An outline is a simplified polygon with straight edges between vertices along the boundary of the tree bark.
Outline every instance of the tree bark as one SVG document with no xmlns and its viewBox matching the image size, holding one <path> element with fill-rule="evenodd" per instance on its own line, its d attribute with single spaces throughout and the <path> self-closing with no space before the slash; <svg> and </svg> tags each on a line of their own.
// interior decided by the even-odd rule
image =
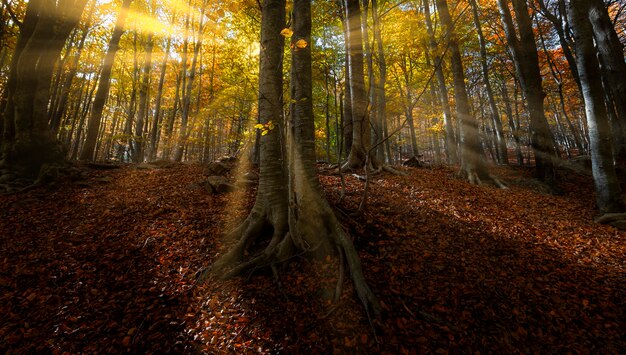
<svg viewBox="0 0 626 355">
<path fill-rule="evenodd" d="M 599 210 L 603 213 L 616 213 L 625 211 L 621 196 L 620 186 L 613 161 L 613 154 L 611 138 L 611 132 L 603 97 L 603 91 L 599 66 L 594 48 L 592 24 L 587 16 L 593 5 L 587 0 L 572 0 L 569 5 L 569 15 L 573 30 L 576 43 L 576 49 L 577 63 L 584 96 L 586 117 L 588 123 L 593 176 L 596 192 L 596 200 Z"/>
<path fill-rule="evenodd" d="M 546 95 L 543 89 L 535 39 L 531 21 L 525 0 L 511 0 L 516 17 L 519 33 L 518 39 L 509 8 L 509 0 L 498 0 L 499 9 L 507 40 L 527 103 L 530 119 L 530 127 L 531 145 L 534 153 L 535 161 L 536 176 L 556 192 L 558 191 L 556 184 L 556 173 L 554 163 L 556 152 L 553 138 L 544 111 L 544 99 Z"/>
<path fill-rule="evenodd" d="M 71 32 L 77 24 L 86 4 L 86 0 L 67 0 L 56 2 L 36 0 L 29 2 L 12 61 L 7 86 L 7 101 L 3 115 L 2 158 L 0 166 L 15 175 L 30 178 L 35 178 L 44 164 L 58 164 L 64 160 L 64 153 L 61 145 L 49 128 L 48 110 L 53 71 L 65 43 Z"/>
<path fill-rule="evenodd" d="M 347 160 L 344 167 L 352 169 L 362 168 L 366 160 L 366 155 L 370 145 L 370 130 L 367 112 L 367 94 L 365 85 L 364 74 L 363 39 L 361 24 L 361 12 L 359 0 L 346 0 L 346 15 L 349 43 L 348 47 L 349 59 L 348 63 L 350 76 L 349 81 L 350 87 L 353 134 L 352 143 Z"/>
<path fill-rule="evenodd" d="M 615 135 L 617 148 L 617 161 L 618 172 L 622 180 L 626 180 L 626 63 L 624 60 L 624 55 L 623 46 L 619 39 L 604 3 L 602 0 L 590 0 L 588 3 L 588 17 L 591 23 L 597 51 L 602 67 L 602 72 L 605 76 L 610 88 L 610 96 L 614 99 L 614 103 L 617 115 L 617 121 L 620 131 Z"/>
<path fill-rule="evenodd" d="M 145 48 L 143 68 L 142 69 L 142 79 L 139 90 L 139 107 L 135 130 L 134 140 L 135 148 L 133 152 L 133 161 L 137 163 L 144 161 L 144 155 L 145 141 L 143 132 L 148 110 L 149 101 L 148 84 L 149 86 L 152 62 L 153 34 L 149 33 L 147 36 Z"/>
<path fill-rule="evenodd" d="M 451 56 L 451 63 L 454 86 L 454 92 L 457 116 L 459 120 L 459 135 L 461 147 L 461 162 L 460 175 L 471 183 L 476 184 L 481 184 L 484 182 L 493 183 L 501 187 L 504 187 L 498 180 L 489 173 L 485 160 L 482 146 L 480 140 L 480 135 L 478 122 L 471 112 L 469 100 L 465 84 L 465 75 L 458 43 L 453 24 L 448 8 L 446 0 L 436 0 L 436 5 L 440 19 L 448 40 L 448 44 Z"/>
<path fill-rule="evenodd" d="M 108 47 L 102 66 L 102 70 L 100 75 L 98 87 L 93 104 L 91 115 L 88 122 L 88 126 L 86 138 L 80 157 L 81 160 L 87 160 L 92 161 L 95 157 L 95 150 L 97 138 L 99 131 L 103 113 L 104 106 L 107 100 L 110 84 L 110 79 L 113 65 L 116 54 L 119 48 L 119 42 L 124 30 L 124 26 L 128 11 L 132 0 L 124 0 L 121 7 Z"/>
<path fill-rule="evenodd" d="M 248 218 L 232 234 L 239 239 L 233 248 L 213 265 L 212 269 L 224 277 L 236 276 L 253 269 L 286 262 L 292 256 L 304 253 L 316 257 L 332 254 L 337 251 L 343 255 L 349 267 L 357 294 L 364 305 L 368 314 L 377 315 L 380 311 L 380 305 L 365 280 L 359 258 L 350 238 L 346 235 L 325 198 L 315 169 L 315 132 L 313 116 L 311 61 L 311 0 L 294 0 L 293 5 L 292 65 L 291 80 L 292 117 L 285 138 L 282 114 L 282 63 L 283 39 L 280 32 L 284 24 L 285 0 L 265 0 L 262 8 L 261 31 L 261 62 L 259 92 L 259 113 L 268 133 L 262 135 L 261 150 L 261 171 L 256 202 Z M 255 239 L 267 236 L 271 234 L 269 243 L 247 261 L 240 261 Z M 207 273 L 203 272 L 198 276 L 202 279 Z"/>
<path fill-rule="evenodd" d="M 445 134 L 444 147 L 448 164 L 458 164 L 458 159 L 457 142 L 452 120 L 453 120 L 450 105 L 448 99 L 448 92 L 443 71 L 443 59 L 438 53 L 430 12 L 429 0 L 423 0 L 426 26 L 429 38 L 429 47 L 433 56 L 435 74 L 437 79 L 440 100 L 443 113 L 443 117 Z"/>
<path fill-rule="evenodd" d="M 470 0 L 470 4 L 472 8 L 473 18 L 474 24 L 479 41 L 480 51 L 480 58 L 483 80 L 488 99 L 491 117 L 491 121 L 493 125 L 495 133 L 495 142 L 497 154 L 497 159 L 500 164 L 508 164 L 507 147 L 503 127 L 498 108 L 497 107 L 489 75 L 489 70 L 487 61 L 486 42 L 483 34 L 479 16 L 479 10 L 475 0 Z"/>
</svg>

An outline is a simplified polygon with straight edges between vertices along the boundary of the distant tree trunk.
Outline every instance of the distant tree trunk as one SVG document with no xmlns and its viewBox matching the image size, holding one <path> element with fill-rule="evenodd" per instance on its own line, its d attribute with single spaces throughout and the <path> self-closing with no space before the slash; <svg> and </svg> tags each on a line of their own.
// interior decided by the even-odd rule
<svg viewBox="0 0 626 355">
<path fill-rule="evenodd" d="M 164 148 L 162 159 L 169 159 L 172 147 L 174 145 L 173 134 L 174 122 L 176 118 L 177 113 L 179 109 L 178 105 L 180 98 L 180 89 L 182 85 L 184 72 L 180 71 L 182 75 L 178 75 L 176 81 L 176 87 L 173 104 L 173 108 L 172 108 L 165 126 L 166 147 Z"/>
<path fill-rule="evenodd" d="M 451 56 L 451 65 L 452 69 L 457 116 L 460 123 L 461 161 L 460 175 L 471 183 L 476 184 L 480 184 L 484 182 L 493 183 L 499 186 L 502 186 L 498 179 L 492 176 L 489 172 L 484 159 L 484 154 L 480 139 L 480 135 L 478 122 L 472 114 L 465 84 L 465 75 L 460 51 L 455 32 L 448 8 L 446 0 L 436 0 L 436 4 L 440 20 L 448 38 L 448 43 Z"/>
<path fill-rule="evenodd" d="M 203 40 L 204 20 L 205 22 L 204 16 L 201 16 L 199 20 L 198 37 L 194 45 L 194 52 L 191 66 L 184 90 L 183 101 L 181 109 L 181 127 L 177 144 L 174 153 L 173 161 L 181 162 L 189 134 L 187 131 L 189 121 L 191 101 L 192 92 L 197 68 L 198 59 Z M 207 4 L 207 0 L 203 1 L 202 10 L 200 13 L 204 14 L 204 10 Z"/>
<path fill-rule="evenodd" d="M 367 95 L 364 78 L 364 68 L 363 45 L 361 23 L 361 13 L 359 0 L 346 0 L 346 15 L 349 43 L 349 70 L 350 74 L 349 81 L 350 88 L 353 134 L 352 142 L 347 161 L 344 166 L 351 169 L 356 169 L 361 168 L 365 165 L 367 151 L 370 144 L 370 130 L 367 112 Z"/>
<path fill-rule="evenodd" d="M 405 115 L 409 132 L 412 156 L 416 157 L 419 156 L 413 113 L 413 109 L 415 104 L 412 94 L 411 80 L 413 71 L 413 61 L 410 55 L 403 55 L 400 60 L 404 83 L 404 89 L 399 83 L 400 94 L 403 98 L 404 104 Z"/>
<path fill-rule="evenodd" d="M 386 109 L 386 93 L 385 88 L 387 77 L 387 67 L 382 37 L 380 27 L 380 19 L 378 13 L 378 5 L 377 0 L 372 0 L 372 17 L 374 40 L 376 41 L 377 49 L 377 64 L 379 71 L 379 77 L 374 84 L 376 97 L 376 115 L 375 119 L 379 132 L 378 131 L 379 138 L 375 144 L 380 144 L 381 140 L 385 139 L 385 144 L 389 144 L 385 133 Z M 376 155 L 379 162 L 384 163 L 385 161 L 385 148 L 383 145 L 379 145 L 376 150 Z"/>
<path fill-rule="evenodd" d="M 502 95 L 508 119 L 510 130 L 515 143 L 515 149 L 516 157 L 518 165 L 523 166 L 524 164 L 524 159 L 521 148 L 520 127 L 519 123 L 519 119 L 517 107 L 517 86 L 515 86 L 514 95 L 515 115 L 513 112 L 507 88 L 507 83 L 503 81 L 501 88 Z"/>
<path fill-rule="evenodd" d="M 154 118 L 152 122 L 152 126 L 150 132 L 150 139 L 149 160 L 151 161 L 156 159 L 158 146 L 158 134 L 160 127 L 162 117 L 161 113 L 162 113 L 161 105 L 167 67 L 171 46 L 172 37 L 168 37 L 164 57 L 161 66 L 158 88 L 157 88 Z"/>
<path fill-rule="evenodd" d="M 63 116 L 65 114 L 69 97 L 70 90 L 78 69 L 79 61 L 83 51 L 85 42 L 91 26 L 93 11 L 94 13 L 96 1 L 94 1 L 89 11 L 89 19 L 82 32 L 82 35 L 80 39 L 75 53 L 70 63 L 68 72 L 61 86 L 58 100 L 56 104 L 51 106 L 50 115 L 50 129 L 56 134 L 58 134 Z"/>
<path fill-rule="evenodd" d="M 310 0 L 293 0 L 292 72 L 291 76 L 292 118 L 287 132 L 289 149 L 285 149 L 280 137 L 283 133 L 282 106 L 282 72 L 281 57 L 283 49 L 280 31 L 284 25 L 284 0 L 264 0 L 261 24 L 261 58 L 259 108 L 262 123 L 274 120 L 277 125 L 262 138 L 261 149 L 261 172 L 256 202 L 247 219 L 231 235 L 239 240 L 233 248 L 213 265 L 212 269 L 224 277 L 236 276 L 257 268 L 282 263 L 295 255 L 305 254 L 316 257 L 340 253 L 348 266 L 357 294 L 368 314 L 378 315 L 380 308 L 378 301 L 365 281 L 359 257 L 350 238 L 346 235 L 325 198 L 315 169 L 315 141 L 312 99 Z M 240 262 L 248 253 L 251 245 L 259 238 L 270 239 L 262 251 L 255 253 L 247 260 Z M 300 40 L 305 41 L 306 46 L 294 46 Z"/>
<path fill-rule="evenodd" d="M 133 154 L 133 161 L 137 163 L 144 161 L 144 154 L 145 142 L 143 133 L 144 129 L 144 124 L 147 118 L 149 99 L 148 87 L 150 78 L 152 62 L 153 34 L 149 33 L 147 36 L 145 48 L 144 59 L 142 71 L 142 80 L 139 89 L 139 103 L 138 116 L 136 122 L 134 140 L 135 148 Z"/>
<path fill-rule="evenodd" d="M 556 83 L 559 96 L 561 110 L 571 132 L 575 142 L 577 148 L 580 154 L 583 150 L 582 142 L 577 131 L 571 122 L 565 104 L 565 100 L 563 92 L 563 79 L 561 73 L 558 68 L 554 63 L 547 48 L 542 34 L 539 33 L 541 44 L 547 59 L 548 64 L 553 78 Z M 577 71 L 576 76 L 577 74 L 578 85 L 580 85 L 580 78 Z"/>
<path fill-rule="evenodd" d="M 495 99 L 489 76 L 489 70 L 487 61 L 486 44 L 482 31 L 479 15 L 478 7 L 475 0 L 470 0 L 470 4 L 472 8 L 473 18 L 474 24 L 479 41 L 480 49 L 480 58 L 483 80 L 487 94 L 491 117 L 491 123 L 493 124 L 495 135 L 495 143 L 497 154 L 497 161 L 501 164 L 508 164 L 507 147 L 502 123 Z"/>
<path fill-rule="evenodd" d="M 423 0 L 426 26 L 429 37 L 429 45 L 430 49 L 433 54 L 434 68 L 439 90 L 439 95 L 442 107 L 445 133 L 444 147 L 446 154 L 448 164 L 456 164 L 458 161 L 458 154 L 457 150 L 456 137 L 452 121 L 452 114 L 448 99 L 448 92 L 443 71 L 443 61 L 441 56 L 437 54 L 437 48 L 434 35 L 434 31 L 430 14 L 430 6 L 428 0 Z"/>
<path fill-rule="evenodd" d="M 350 36 L 349 23 L 347 17 L 346 2 L 341 0 L 342 19 L 345 49 L 345 62 L 344 69 L 345 73 L 344 88 L 344 93 L 342 102 L 342 108 L 341 112 L 342 116 L 342 132 L 344 149 L 346 158 L 351 150 L 353 139 L 352 104 L 351 100 L 350 75 Z"/>
<path fill-rule="evenodd" d="M 498 0 L 498 3 L 507 41 L 512 54 L 516 68 L 527 103 L 527 108 L 530 116 L 531 144 L 535 158 L 536 176 L 557 192 L 555 164 L 556 154 L 555 145 L 544 111 L 544 99 L 546 95 L 542 87 L 542 79 L 540 71 L 537 50 L 531 21 L 525 0 L 511 0 L 519 29 L 519 39 L 518 39 L 509 7 L 509 0 Z"/>
<path fill-rule="evenodd" d="M 116 54 L 119 48 L 119 42 L 124 30 L 124 26 L 128 11 L 132 0 L 124 0 L 121 7 L 111 38 L 109 42 L 107 51 L 105 55 L 99 80 L 99 85 L 97 90 L 88 124 L 86 139 L 80 157 L 81 160 L 93 160 L 95 157 L 95 150 L 97 138 L 99 131 L 103 113 L 104 106 L 107 100 L 110 84 L 110 79 L 113 65 Z"/>
<path fill-rule="evenodd" d="M 590 148 L 592 163 L 592 170 L 596 192 L 596 200 L 599 210 L 603 213 L 624 212 L 624 206 L 622 201 L 619 181 L 614 167 L 610 127 L 604 102 L 601 75 L 594 47 L 592 24 L 587 16 L 593 5 L 587 0 L 572 0 L 569 6 L 569 14 L 576 43 L 576 56 L 579 73 L 584 96 L 586 116 L 589 129 Z"/>
<path fill-rule="evenodd" d="M 19 176 L 31 179 L 35 178 L 44 164 L 57 164 L 65 159 L 62 146 L 49 128 L 48 106 L 50 101 L 50 92 L 54 67 L 60 55 L 66 40 L 79 21 L 87 0 L 67 0 L 53 1 L 31 0 L 28 4 L 14 53 L 7 82 L 7 101 L 2 114 L 3 129 L 1 150 L 2 154 L 1 169 L 14 176 Z"/>
<path fill-rule="evenodd" d="M 546 6 L 544 0 L 537 0 L 542 15 L 552 23 L 557 33 L 562 52 L 566 59 L 570 70 L 578 88 L 582 95 L 582 90 L 576 62 L 571 47 L 571 43 L 567 40 L 566 33 L 567 30 L 563 22 L 567 23 L 567 18 L 564 0 L 557 0 L 559 10 L 558 15 L 551 13 Z"/>
</svg>

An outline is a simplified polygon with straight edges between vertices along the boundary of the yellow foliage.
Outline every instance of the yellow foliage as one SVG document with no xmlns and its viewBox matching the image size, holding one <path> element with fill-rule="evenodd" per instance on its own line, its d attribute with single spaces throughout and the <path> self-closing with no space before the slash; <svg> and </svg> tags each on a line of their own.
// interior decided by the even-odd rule
<svg viewBox="0 0 626 355">
<path fill-rule="evenodd" d="M 299 48 L 306 48 L 308 44 L 306 40 L 302 39 L 299 39 L 295 44 L 296 47 Z"/>
</svg>

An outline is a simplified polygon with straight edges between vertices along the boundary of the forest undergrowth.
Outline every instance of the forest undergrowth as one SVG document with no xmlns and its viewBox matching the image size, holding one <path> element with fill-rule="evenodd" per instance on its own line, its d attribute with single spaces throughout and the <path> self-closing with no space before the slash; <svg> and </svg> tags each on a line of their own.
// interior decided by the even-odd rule
<svg viewBox="0 0 626 355">
<path fill-rule="evenodd" d="M 364 183 L 347 174 L 347 196 L 339 205 L 340 179 L 335 175 L 320 175 L 326 194 L 360 253 L 366 278 L 381 302 L 384 314 L 370 325 L 346 275 L 340 300 L 331 302 L 339 274 L 336 259 L 312 261 L 295 257 L 285 270 L 279 270 L 280 285 L 271 274 L 261 273 L 228 281 L 218 281 L 214 276 L 202 285 L 195 282 L 195 273 L 215 260 L 227 247 L 222 235 L 244 217 L 253 204 L 255 187 L 214 196 L 202 188 L 204 166 L 181 164 L 169 168 L 139 169 L 134 164 L 111 170 L 88 170 L 83 181 L 67 181 L 0 199 L 0 353 L 168 353 L 280 353 L 373 353 L 404 354 L 429 352 L 562 353 L 569 352 L 620 353 L 626 346 L 626 234 L 608 226 L 595 224 L 593 185 L 591 177 L 562 172 L 563 196 L 546 195 L 532 182 L 530 170 L 519 168 L 493 168 L 511 189 L 476 186 L 455 178 L 455 171 L 449 168 L 406 169 L 408 176 L 380 174 L 373 177 L 366 212 L 355 217 Z"/>
</svg>

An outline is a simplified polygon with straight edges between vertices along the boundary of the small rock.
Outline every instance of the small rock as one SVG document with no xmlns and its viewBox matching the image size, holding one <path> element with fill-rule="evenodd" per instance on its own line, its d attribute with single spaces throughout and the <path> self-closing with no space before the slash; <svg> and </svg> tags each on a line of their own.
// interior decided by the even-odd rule
<svg viewBox="0 0 626 355">
<path fill-rule="evenodd" d="M 213 162 L 209 164 L 205 170 L 205 176 L 225 176 L 232 168 L 232 167 L 222 162 Z"/>
<path fill-rule="evenodd" d="M 206 181 L 211 188 L 213 193 L 220 193 L 231 192 L 235 190 L 235 186 L 229 182 L 225 177 L 221 176 L 209 176 Z"/>
</svg>

